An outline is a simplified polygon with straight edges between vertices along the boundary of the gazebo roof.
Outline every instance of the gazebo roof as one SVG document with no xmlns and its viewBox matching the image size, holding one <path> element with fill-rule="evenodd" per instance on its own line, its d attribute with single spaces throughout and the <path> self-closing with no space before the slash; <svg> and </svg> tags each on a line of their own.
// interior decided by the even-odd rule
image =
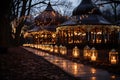
<svg viewBox="0 0 120 80">
<path fill-rule="evenodd" d="M 44 29 L 46 29 L 51 31 L 55 31 L 57 29 L 55 29 L 57 26 L 58 25 L 62 23 L 63 23 L 63 19 L 65 19 L 65 17 L 64 17 L 52 8 L 51 4 L 49 3 L 51 2 L 49 2 L 46 8 L 43 12 L 40 12 L 42 13 L 38 15 L 35 19 L 35 25 L 39 27 L 43 26 L 41 27 Z"/>
<path fill-rule="evenodd" d="M 94 4 L 93 4 L 91 0 L 82 0 L 82 2 L 77 6 L 79 7 L 76 7 L 73 11 L 73 17 L 76 16 L 77 25 L 78 24 L 93 24 L 91 25 L 96 24 L 94 25 L 99 24 L 112 24 L 103 17 L 101 12 L 99 8 Z"/>
<path fill-rule="evenodd" d="M 54 11 L 54 9 L 52 7 L 50 2 L 49 2 L 47 7 L 46 7 L 45 11 Z"/>
<path fill-rule="evenodd" d="M 94 14 L 101 15 L 101 13 L 98 7 L 94 4 L 93 4 L 91 0 L 82 0 L 82 2 L 77 6 L 79 7 L 76 7 L 73 11 L 73 15 L 72 13 L 73 16 L 87 14 Z"/>
</svg>

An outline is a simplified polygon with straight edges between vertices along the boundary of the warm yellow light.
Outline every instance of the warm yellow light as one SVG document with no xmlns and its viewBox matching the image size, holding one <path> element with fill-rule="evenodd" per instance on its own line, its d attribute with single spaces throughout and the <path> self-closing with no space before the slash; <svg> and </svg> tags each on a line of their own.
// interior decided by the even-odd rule
<svg viewBox="0 0 120 80">
<path fill-rule="evenodd" d="M 54 52 L 57 53 L 58 53 L 59 49 L 59 48 L 56 44 L 54 47 Z"/>
<path fill-rule="evenodd" d="M 111 64 L 116 64 L 117 62 L 116 57 L 114 55 L 111 59 Z"/>
<path fill-rule="evenodd" d="M 88 45 L 84 47 L 83 55 L 85 59 L 89 59 L 90 55 L 90 49 Z"/>
<path fill-rule="evenodd" d="M 96 49 L 93 47 L 90 52 L 91 52 L 91 61 L 96 61 L 97 59 L 97 54 L 98 54 Z"/>
<path fill-rule="evenodd" d="M 102 34 L 102 32 L 97 32 L 97 34 Z"/>
<path fill-rule="evenodd" d="M 49 45 L 49 51 L 52 52 L 53 52 L 53 45 Z"/>
<path fill-rule="evenodd" d="M 117 64 L 118 60 L 119 62 L 118 57 L 118 51 L 117 53 L 115 49 L 112 49 L 109 53 L 109 60 L 111 64 Z"/>
<path fill-rule="evenodd" d="M 80 55 L 78 47 L 76 45 L 73 49 L 72 53 L 75 58 L 79 57 L 79 53 Z"/>
<path fill-rule="evenodd" d="M 52 34 L 52 37 L 55 38 L 56 36 L 56 34 Z"/>
<path fill-rule="evenodd" d="M 91 80 L 97 80 L 96 77 L 91 77 Z"/>
<path fill-rule="evenodd" d="M 91 61 L 96 61 L 96 56 L 94 55 L 91 56 Z"/>
<path fill-rule="evenodd" d="M 114 75 L 112 75 L 111 78 L 114 79 L 117 77 Z"/>
<path fill-rule="evenodd" d="M 78 67 L 77 63 L 74 63 L 72 66 L 73 70 L 73 74 L 76 75 L 78 74 Z"/>
<path fill-rule="evenodd" d="M 91 71 L 92 74 L 95 74 L 96 73 L 96 69 L 92 68 Z"/>
<path fill-rule="evenodd" d="M 67 48 L 65 46 L 61 46 L 63 47 L 60 47 L 60 53 L 63 55 L 67 54 Z"/>
</svg>

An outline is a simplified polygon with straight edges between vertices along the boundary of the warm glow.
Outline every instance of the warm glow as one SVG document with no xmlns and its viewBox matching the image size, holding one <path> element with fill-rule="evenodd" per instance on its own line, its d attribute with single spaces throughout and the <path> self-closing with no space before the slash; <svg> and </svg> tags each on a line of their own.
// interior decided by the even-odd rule
<svg viewBox="0 0 120 80">
<path fill-rule="evenodd" d="M 59 49 L 59 48 L 56 44 L 54 47 L 54 52 L 57 53 L 58 53 Z"/>
<path fill-rule="evenodd" d="M 62 67 L 65 68 L 67 68 L 67 62 L 65 61 L 62 62 Z"/>
<path fill-rule="evenodd" d="M 97 32 L 97 34 L 102 34 L 102 32 Z"/>
<path fill-rule="evenodd" d="M 90 55 L 90 50 L 89 46 L 85 46 L 84 48 L 83 55 L 85 59 L 89 59 Z"/>
<path fill-rule="evenodd" d="M 112 49 L 109 53 L 109 60 L 111 64 L 117 64 L 118 60 L 118 51 L 117 53 L 115 49 Z"/>
<path fill-rule="evenodd" d="M 116 64 L 117 62 L 116 58 L 115 57 L 114 55 L 111 59 L 111 64 Z"/>
<path fill-rule="evenodd" d="M 101 43 L 102 40 L 100 39 L 96 39 L 96 43 Z"/>
<path fill-rule="evenodd" d="M 59 49 L 61 54 L 63 55 L 67 54 L 67 48 L 64 46 L 60 45 Z"/>
<path fill-rule="evenodd" d="M 64 46 L 62 46 L 61 50 L 60 48 L 60 53 L 63 55 L 67 54 L 67 48 Z"/>
<path fill-rule="evenodd" d="M 76 45 L 74 49 L 73 47 L 73 52 L 72 53 L 75 58 L 79 57 L 79 53 L 80 55 L 79 50 Z"/>
<path fill-rule="evenodd" d="M 55 38 L 56 36 L 56 34 L 52 34 L 52 38 Z"/>
<path fill-rule="evenodd" d="M 96 56 L 93 54 L 91 57 L 91 61 L 96 61 Z"/>
<path fill-rule="evenodd" d="M 52 44 L 50 47 L 50 52 L 54 52 L 52 51 L 54 50 Z"/>
<path fill-rule="evenodd" d="M 91 80 L 97 80 L 96 77 L 91 77 Z"/>
<path fill-rule="evenodd" d="M 97 54 L 98 54 L 96 49 L 93 47 L 90 52 L 91 52 L 91 61 L 96 61 L 97 59 Z"/>
<path fill-rule="evenodd" d="M 114 75 L 112 75 L 111 78 L 114 79 L 117 77 Z"/>
<path fill-rule="evenodd" d="M 78 74 L 78 65 L 79 64 L 75 63 L 72 65 L 73 69 L 73 74 L 76 75 Z"/>
<path fill-rule="evenodd" d="M 96 69 L 92 68 L 91 71 L 92 74 L 95 74 L 96 73 Z"/>
</svg>

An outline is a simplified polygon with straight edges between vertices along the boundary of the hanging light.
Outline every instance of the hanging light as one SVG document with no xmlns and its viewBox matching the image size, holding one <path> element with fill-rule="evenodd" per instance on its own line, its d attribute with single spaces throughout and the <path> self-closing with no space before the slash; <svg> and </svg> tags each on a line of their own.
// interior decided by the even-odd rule
<svg viewBox="0 0 120 80">
<path fill-rule="evenodd" d="M 76 45 L 73 49 L 72 53 L 73 57 L 78 58 L 80 53 L 78 47 Z"/>
<path fill-rule="evenodd" d="M 117 53 L 115 49 L 112 49 L 109 53 L 109 60 L 111 64 L 117 64 L 118 62 L 118 51 Z"/>
</svg>

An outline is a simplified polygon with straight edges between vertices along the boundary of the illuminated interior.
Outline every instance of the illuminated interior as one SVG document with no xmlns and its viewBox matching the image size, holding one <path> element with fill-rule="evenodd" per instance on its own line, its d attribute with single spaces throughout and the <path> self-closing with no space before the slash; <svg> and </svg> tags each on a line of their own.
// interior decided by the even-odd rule
<svg viewBox="0 0 120 80">
<path fill-rule="evenodd" d="M 72 22 L 67 21 L 70 23 L 65 24 L 65 22 L 60 25 L 59 25 L 61 21 L 58 21 L 61 19 L 61 15 L 54 11 L 53 7 L 52 9 L 50 2 L 48 5 L 46 9 L 40 15 L 35 18 L 35 22 L 37 26 L 41 27 L 41 30 L 37 32 L 31 32 L 28 34 L 32 34 L 32 42 L 38 44 L 73 44 L 81 44 L 81 43 L 85 44 L 89 43 L 93 44 L 110 43 L 116 43 L 116 44 L 120 43 L 120 26 L 114 25 L 110 23 L 105 19 L 104 19 L 99 10 L 99 8 L 94 5 L 93 4 L 91 0 L 82 0 L 82 1 L 78 7 L 77 7 L 73 10 L 73 14 L 71 18 L 71 20 Z M 50 26 L 54 24 L 56 26 Z M 74 24 L 72 23 L 73 21 L 74 23 Z M 87 6 L 84 6 L 85 5 Z"/>
</svg>

